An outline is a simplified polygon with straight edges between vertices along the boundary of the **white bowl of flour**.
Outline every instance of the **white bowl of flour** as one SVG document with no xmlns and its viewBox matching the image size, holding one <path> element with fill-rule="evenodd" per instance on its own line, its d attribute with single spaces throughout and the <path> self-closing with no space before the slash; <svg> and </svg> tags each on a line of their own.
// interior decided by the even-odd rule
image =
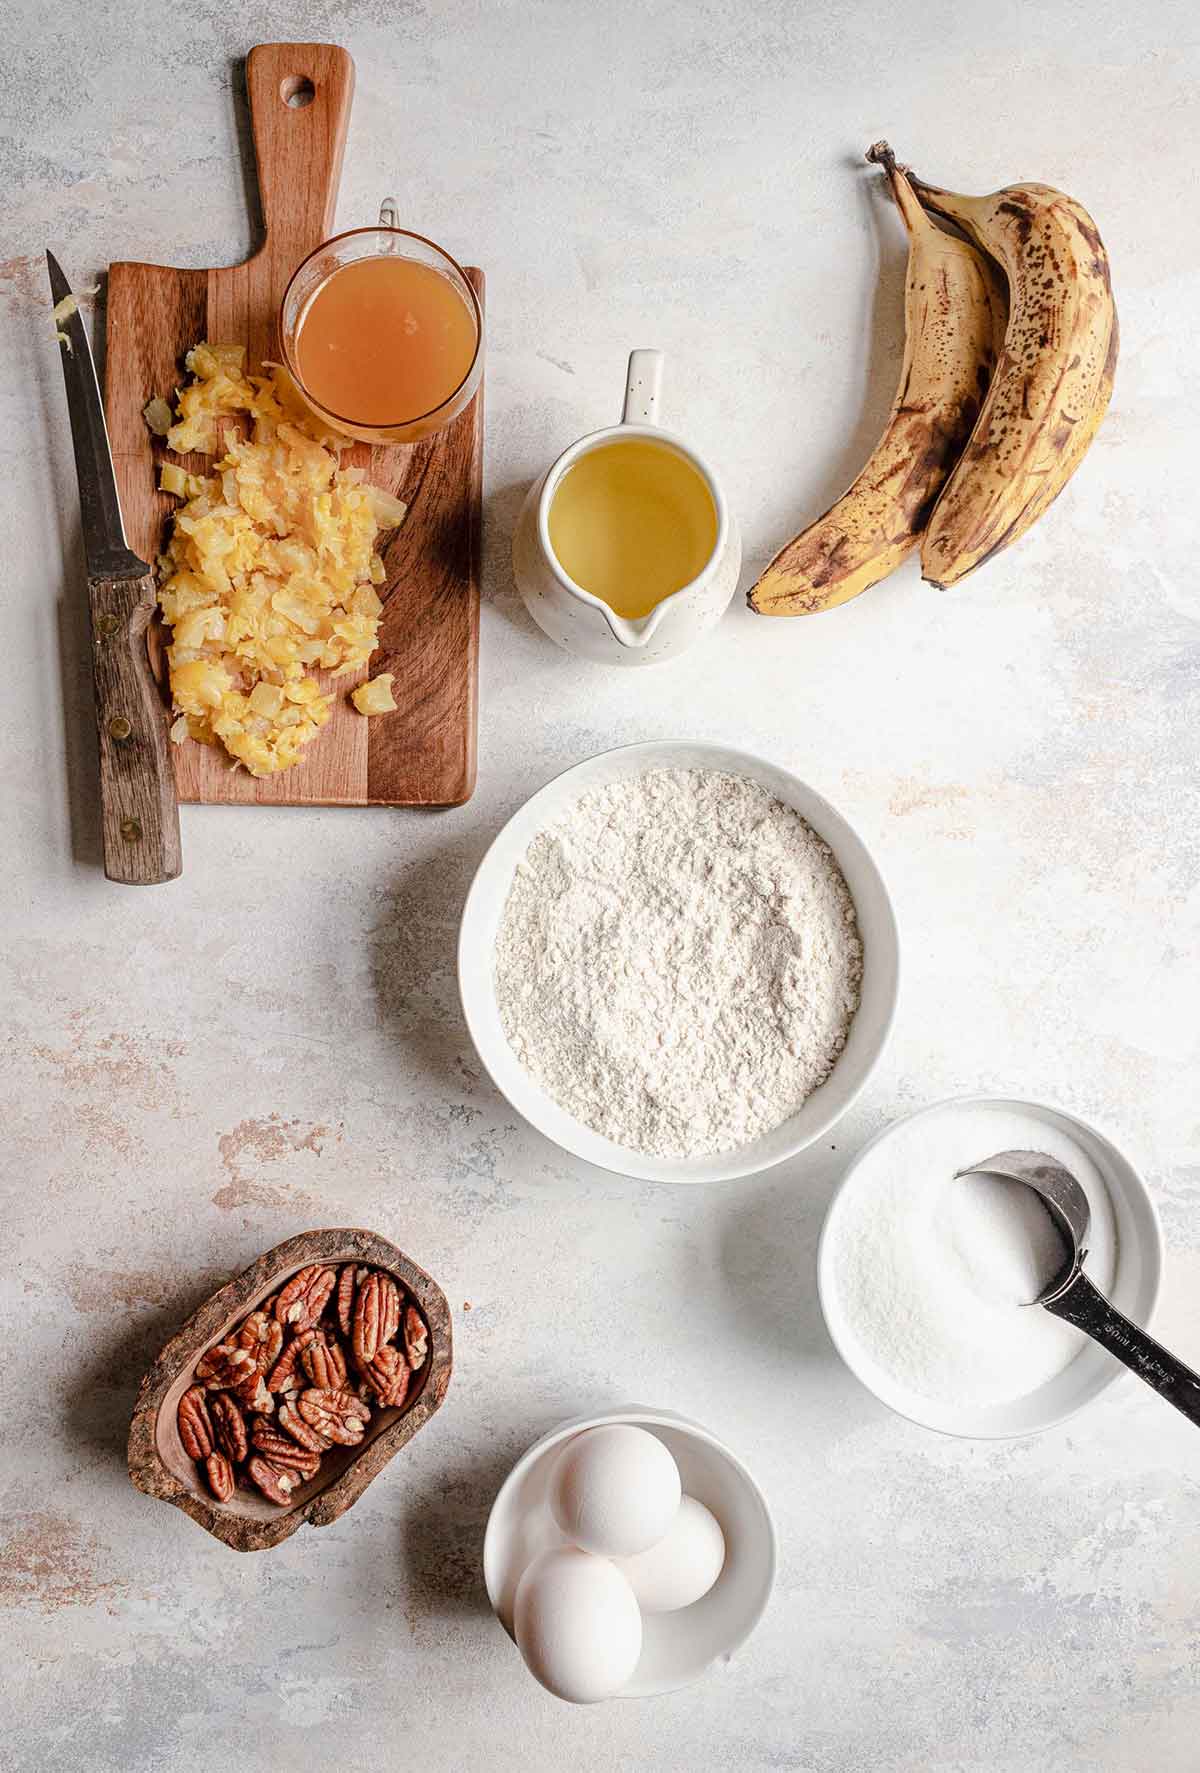
<svg viewBox="0 0 1200 1773">
<path fill-rule="evenodd" d="M 788 772 L 746 753 L 715 745 L 654 742 L 601 754 L 565 772 L 532 796 L 496 837 L 478 870 L 464 909 L 459 946 L 459 980 L 466 1021 L 481 1059 L 502 1094 L 541 1132 L 570 1153 L 608 1170 L 647 1180 L 702 1182 L 750 1174 L 782 1161 L 824 1134 L 860 1094 L 882 1051 L 894 1016 L 899 966 L 897 926 L 886 887 L 864 844 L 834 807 Z"/>
<path fill-rule="evenodd" d="M 1074 1414 L 1125 1373 L 1125 1368 L 1102 1348 L 1031 1301 L 1050 1283 L 1067 1255 L 1059 1233 L 1031 1190 L 997 1177 L 961 1177 L 956 1172 L 1009 1150 L 1037 1150 L 1058 1159 L 1085 1189 L 1092 1215 L 1084 1270 L 1116 1307 L 1139 1325 L 1148 1326 L 1158 1297 L 1162 1260 L 1161 1234 L 1153 1202 L 1137 1170 L 1106 1136 L 1064 1109 L 1007 1098 L 979 1096 L 954 1099 L 918 1111 L 884 1129 L 853 1159 L 828 1209 L 818 1254 L 818 1288 L 830 1337 L 850 1370 L 883 1404 L 922 1426 L 963 1437 L 996 1438 L 1038 1432 Z"/>
</svg>

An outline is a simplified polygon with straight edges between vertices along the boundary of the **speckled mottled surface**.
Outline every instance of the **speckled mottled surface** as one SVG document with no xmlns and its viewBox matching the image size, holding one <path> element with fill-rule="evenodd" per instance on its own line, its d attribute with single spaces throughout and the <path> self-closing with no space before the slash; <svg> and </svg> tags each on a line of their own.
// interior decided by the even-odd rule
<svg viewBox="0 0 1200 1773">
<path fill-rule="evenodd" d="M 953 1092 L 997 1085 L 1062 1100 L 1108 1125 L 1146 1169 L 1170 1247 L 1160 1333 L 1200 1356 L 1200 1113 L 1197 1109 L 1200 615 L 1195 566 L 1200 267 L 1194 208 L 1200 15 L 1183 0 L 1028 7 L 831 4 L 264 4 L 250 27 L 237 7 L 13 2 L 0 61 L 6 252 L 0 374 L 7 677 L 0 718 L 7 795 L 0 1110 L 4 1124 L 0 1765 L 43 1773 L 383 1767 L 843 1773 L 1192 1773 L 1200 1730 L 1197 1434 L 1132 1380 L 1069 1426 L 1022 1445 L 946 1442 L 889 1417 L 840 1368 L 820 1324 L 811 1275 L 822 1211 L 845 1155 L 898 1110 Z M 391 189 L 405 219 L 488 269 L 490 350 L 480 789 L 448 815 L 184 809 L 185 878 L 135 894 L 100 877 L 76 509 L 64 400 L 35 255 L 50 242 L 80 284 L 114 257 L 233 262 L 249 248 L 232 65 L 247 34 L 342 40 L 360 69 L 339 218 L 362 222 Z M 837 801 L 872 843 L 895 892 L 908 963 L 895 1041 L 867 1096 L 825 1147 L 769 1176 L 699 1192 L 644 1188 L 581 1170 L 520 1126 L 480 1075 L 459 1018 L 452 967 L 456 917 L 473 866 L 502 819 L 554 770 L 613 742 L 680 734 L 734 741 L 788 764 Z M 1033 535 L 956 593 L 936 595 L 909 569 L 838 615 L 780 627 L 734 610 L 714 635 L 660 673 L 616 675 L 570 662 L 537 634 L 511 592 L 507 538 L 524 487 L 569 439 L 618 413 L 626 350 L 652 344 L 669 353 L 667 416 L 722 468 L 746 535 L 747 575 L 856 468 L 888 402 L 900 340 L 900 228 L 851 159 L 881 131 L 926 175 L 971 191 L 1027 175 L 1077 191 L 1111 247 L 1124 339 L 1114 407 L 1080 476 Z M 322 1223 L 375 1226 L 431 1270 L 456 1307 L 457 1372 L 444 1412 L 338 1525 L 242 1561 L 127 1484 L 121 1450 L 138 1377 L 164 1338 L 216 1282 L 286 1235 Z M 778 1595 L 755 1639 L 703 1685 L 665 1699 L 572 1712 L 536 1689 L 486 1610 L 477 1554 L 491 1493 L 533 1433 L 569 1412 L 632 1398 L 700 1416 L 746 1456 L 776 1507 L 783 1543 Z"/>
</svg>

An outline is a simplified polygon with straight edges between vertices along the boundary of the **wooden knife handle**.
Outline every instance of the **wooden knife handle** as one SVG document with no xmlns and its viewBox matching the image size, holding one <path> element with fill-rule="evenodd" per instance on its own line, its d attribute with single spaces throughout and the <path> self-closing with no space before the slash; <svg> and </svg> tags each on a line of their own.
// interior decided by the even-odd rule
<svg viewBox="0 0 1200 1773">
<path fill-rule="evenodd" d="M 283 254 L 288 270 L 331 233 L 355 82 L 354 62 L 348 52 L 333 44 L 271 43 L 255 46 L 246 57 L 246 78 L 268 252 Z"/>
<path fill-rule="evenodd" d="M 99 745 L 101 817 L 105 873 L 110 880 L 126 884 L 158 884 L 175 879 L 183 869 L 175 779 L 163 705 L 152 680 L 146 652 L 145 632 L 155 605 L 152 580 L 89 580 L 95 695 Z"/>
</svg>

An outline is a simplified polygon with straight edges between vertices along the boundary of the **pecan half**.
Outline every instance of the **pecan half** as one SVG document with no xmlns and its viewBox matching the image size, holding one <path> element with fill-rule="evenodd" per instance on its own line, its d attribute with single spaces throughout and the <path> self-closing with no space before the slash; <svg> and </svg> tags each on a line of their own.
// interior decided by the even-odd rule
<svg viewBox="0 0 1200 1773">
<path fill-rule="evenodd" d="M 254 1356 L 245 1348 L 234 1342 L 215 1344 L 198 1361 L 195 1371 L 196 1380 L 212 1390 L 231 1389 L 253 1377 L 256 1371 Z"/>
<path fill-rule="evenodd" d="M 339 1389 L 345 1386 L 347 1378 L 347 1363 L 340 1347 L 335 1341 L 315 1333 L 312 1340 L 307 1343 L 300 1356 L 304 1371 L 315 1388 Z"/>
<path fill-rule="evenodd" d="M 206 1459 L 213 1451 L 213 1429 L 207 1406 L 204 1388 L 195 1384 L 186 1391 L 180 1399 L 177 1416 L 178 1428 L 183 1447 L 190 1457 L 196 1460 Z"/>
<path fill-rule="evenodd" d="M 257 1414 L 268 1414 L 273 1412 L 275 1407 L 274 1399 L 261 1373 L 255 1370 L 247 1380 L 235 1388 L 235 1394 L 245 1410 Z"/>
<path fill-rule="evenodd" d="M 409 1302 L 404 1312 L 403 1333 L 404 1351 L 410 1367 L 413 1371 L 419 1370 L 425 1362 L 428 1352 L 428 1331 L 423 1319 L 415 1305 Z"/>
<path fill-rule="evenodd" d="M 317 1322 L 333 1290 L 337 1278 L 335 1269 L 318 1265 L 311 1265 L 297 1272 L 282 1288 L 275 1302 L 274 1315 L 279 1322 L 300 1329 L 308 1328 Z"/>
<path fill-rule="evenodd" d="M 341 1270 L 337 1281 L 336 1306 L 337 1320 L 343 1334 L 349 1337 L 351 1333 L 353 1317 L 353 1305 L 356 1286 L 364 1280 L 369 1271 L 366 1267 L 356 1267 L 352 1264 L 346 1264 Z"/>
<path fill-rule="evenodd" d="M 395 1346 L 385 1346 L 379 1349 L 374 1361 L 366 1370 L 364 1377 L 382 1407 L 400 1407 L 404 1402 L 410 1383 L 410 1369 L 404 1356 Z"/>
<path fill-rule="evenodd" d="M 332 1443 L 331 1439 L 312 1425 L 301 1416 L 294 1402 L 290 1398 L 279 1406 L 278 1421 L 280 1428 L 301 1447 L 319 1454 L 328 1449 Z"/>
<path fill-rule="evenodd" d="M 206 1477 L 212 1493 L 218 1502 L 224 1503 L 232 1496 L 235 1486 L 234 1474 L 230 1460 L 223 1452 L 213 1451 L 208 1456 L 205 1462 Z"/>
<path fill-rule="evenodd" d="M 308 1479 L 316 1475 L 319 1468 L 321 1456 L 319 1452 L 307 1450 L 287 1436 L 278 1432 L 268 1424 L 260 1422 L 255 1426 L 252 1436 L 254 1447 L 278 1470 L 296 1471 L 302 1479 Z"/>
<path fill-rule="evenodd" d="M 298 1404 L 299 1412 L 306 1423 L 330 1440 L 343 1445 L 356 1445 L 361 1441 L 370 1413 L 370 1406 L 349 1390 L 312 1388 L 301 1393 Z"/>
<path fill-rule="evenodd" d="M 353 1352 L 356 1365 L 364 1372 L 370 1365 L 380 1347 L 391 1340 L 400 1324 L 400 1302 L 398 1290 L 391 1276 L 372 1269 L 358 1287 L 354 1303 L 353 1320 Z"/>
<path fill-rule="evenodd" d="M 303 1382 L 297 1369 L 299 1358 L 307 1344 L 321 1334 L 317 1328 L 310 1327 L 292 1336 L 283 1349 L 282 1353 L 267 1376 L 267 1385 L 271 1391 L 284 1393 L 296 1391 L 302 1388 Z"/>
<path fill-rule="evenodd" d="M 283 1326 L 267 1313 L 263 1307 L 250 1314 L 237 1333 L 236 1341 L 253 1355 L 258 1373 L 265 1375 L 278 1359 L 283 1344 Z"/>
<path fill-rule="evenodd" d="M 230 1460 L 236 1463 L 246 1458 L 248 1446 L 246 1424 L 241 1410 L 233 1395 L 227 1392 L 214 1394 L 209 1407 L 216 1440 L 220 1448 Z"/>
<path fill-rule="evenodd" d="M 294 1472 L 278 1470 L 264 1458 L 256 1455 L 250 1458 L 247 1465 L 247 1473 L 255 1485 L 268 1500 L 278 1505 L 286 1505 L 290 1498 L 290 1493 L 300 1481 Z"/>
</svg>

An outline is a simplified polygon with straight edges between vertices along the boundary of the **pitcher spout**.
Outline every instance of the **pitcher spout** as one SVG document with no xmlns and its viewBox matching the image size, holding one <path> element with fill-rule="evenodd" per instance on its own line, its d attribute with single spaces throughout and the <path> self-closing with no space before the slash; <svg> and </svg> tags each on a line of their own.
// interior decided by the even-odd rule
<svg viewBox="0 0 1200 1773">
<path fill-rule="evenodd" d="M 631 650 L 637 650 L 646 646 L 660 622 L 664 607 L 660 604 L 645 616 L 634 618 L 620 616 L 606 605 L 602 605 L 605 617 L 611 632 L 620 645 Z"/>
</svg>

